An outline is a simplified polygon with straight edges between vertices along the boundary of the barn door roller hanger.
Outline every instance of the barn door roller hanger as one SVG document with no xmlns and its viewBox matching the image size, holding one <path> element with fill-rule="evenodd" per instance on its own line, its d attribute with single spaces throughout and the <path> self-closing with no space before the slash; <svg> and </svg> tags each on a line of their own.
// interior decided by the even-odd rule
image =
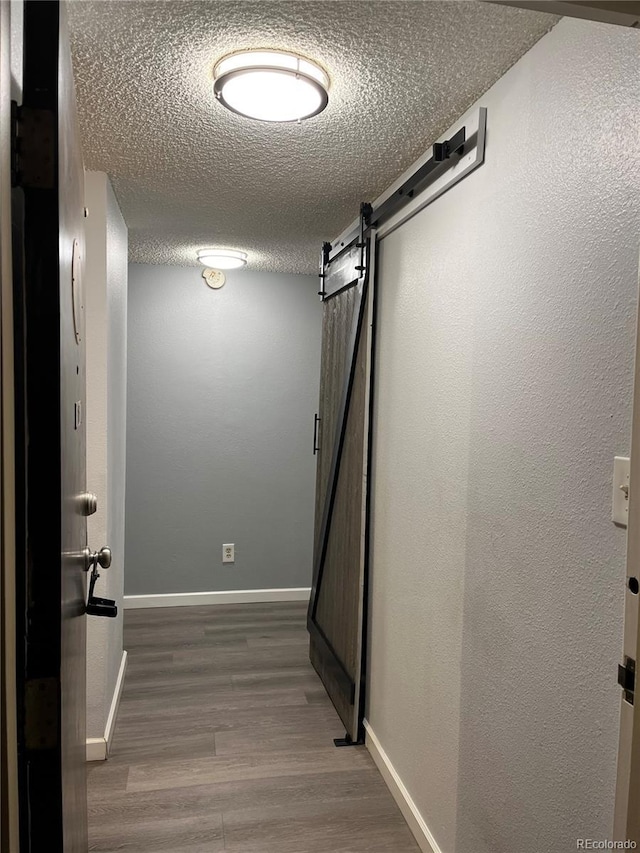
<svg viewBox="0 0 640 853">
<path fill-rule="evenodd" d="M 484 162 L 487 113 L 486 107 L 480 109 L 459 129 L 447 139 L 432 146 L 431 157 L 420 165 L 393 191 L 374 205 L 366 203 L 361 204 L 359 222 L 333 243 L 324 243 L 321 252 L 320 274 L 321 286 L 319 294 L 323 299 L 337 291 L 336 285 L 328 287 L 328 279 L 342 279 L 342 286 L 346 286 L 345 268 L 350 264 L 352 272 L 364 275 L 365 271 L 362 267 L 366 257 L 365 248 L 366 240 L 373 228 L 377 230 L 379 239 L 394 230 L 469 174 Z M 396 216 L 423 192 L 425 196 L 424 201 L 411 206 L 405 218 Z M 395 220 L 389 228 L 385 227 L 391 220 Z M 355 260 L 360 252 L 360 264 Z M 332 265 L 338 268 L 334 272 Z"/>
</svg>

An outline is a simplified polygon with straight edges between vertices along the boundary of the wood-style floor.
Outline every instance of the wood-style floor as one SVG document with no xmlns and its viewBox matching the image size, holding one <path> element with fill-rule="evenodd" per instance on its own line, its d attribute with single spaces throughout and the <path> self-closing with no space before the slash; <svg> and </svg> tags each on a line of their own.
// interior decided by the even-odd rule
<svg viewBox="0 0 640 853">
<path fill-rule="evenodd" d="M 90 851 L 117 851 L 191 853 L 413 853 L 419 850 L 365 747 L 335 748 L 332 739 L 345 731 L 308 659 L 308 637 L 305 627 L 305 607 L 299 602 L 137 610 L 125 612 L 125 646 L 129 653 L 129 664 L 110 760 L 89 765 Z"/>
</svg>

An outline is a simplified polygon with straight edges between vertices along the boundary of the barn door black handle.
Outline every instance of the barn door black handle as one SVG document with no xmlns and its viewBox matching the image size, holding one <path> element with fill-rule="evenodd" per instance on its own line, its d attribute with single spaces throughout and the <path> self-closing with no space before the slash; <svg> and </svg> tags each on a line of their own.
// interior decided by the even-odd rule
<svg viewBox="0 0 640 853">
<path fill-rule="evenodd" d="M 319 418 L 317 412 L 314 416 L 314 426 L 313 449 L 313 453 L 315 456 L 320 448 L 317 444 L 318 434 L 318 425 L 321 419 Z"/>
</svg>

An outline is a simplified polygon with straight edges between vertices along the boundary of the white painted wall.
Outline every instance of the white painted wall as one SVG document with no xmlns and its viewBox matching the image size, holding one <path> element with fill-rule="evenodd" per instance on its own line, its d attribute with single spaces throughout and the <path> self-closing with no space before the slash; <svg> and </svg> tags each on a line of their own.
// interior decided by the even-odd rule
<svg viewBox="0 0 640 853">
<path fill-rule="evenodd" d="M 96 595 L 118 600 L 119 612 L 117 619 L 88 617 L 87 660 L 87 738 L 103 738 L 123 653 L 122 636 L 122 604 L 124 577 L 124 524 L 126 416 L 127 290 L 127 230 L 107 176 L 103 173 L 87 172 L 85 178 L 85 198 L 90 217 L 86 220 L 87 255 L 85 273 L 86 338 L 87 362 L 87 488 L 98 496 L 98 512 L 88 518 L 88 543 L 94 551 L 107 544 L 113 551 L 112 567 L 103 571 L 96 587 Z"/>
<path fill-rule="evenodd" d="M 576 837 L 611 838 L 620 694 L 615 675 L 621 649 L 625 567 L 625 533 L 610 523 L 612 458 L 629 452 L 640 227 L 640 33 L 564 18 L 479 101 L 489 109 L 486 164 L 382 242 L 374 434 L 372 634 L 368 720 L 443 853 L 554 853 L 576 848 Z"/>
</svg>

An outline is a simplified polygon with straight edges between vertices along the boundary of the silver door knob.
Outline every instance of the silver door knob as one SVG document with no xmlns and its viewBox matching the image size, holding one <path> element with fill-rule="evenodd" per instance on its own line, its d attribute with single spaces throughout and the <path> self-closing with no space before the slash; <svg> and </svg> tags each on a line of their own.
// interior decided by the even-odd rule
<svg viewBox="0 0 640 853">
<path fill-rule="evenodd" d="M 101 548 L 96 557 L 98 563 L 102 568 L 106 569 L 110 567 L 112 559 L 112 553 L 110 547 L 104 546 L 106 547 Z"/>
<path fill-rule="evenodd" d="M 109 547 L 105 546 L 98 551 L 92 552 L 90 548 L 86 547 L 84 550 L 85 564 L 85 570 L 87 571 L 93 567 L 97 567 L 97 565 L 105 569 L 110 567 L 112 559 L 112 553 Z"/>
</svg>

